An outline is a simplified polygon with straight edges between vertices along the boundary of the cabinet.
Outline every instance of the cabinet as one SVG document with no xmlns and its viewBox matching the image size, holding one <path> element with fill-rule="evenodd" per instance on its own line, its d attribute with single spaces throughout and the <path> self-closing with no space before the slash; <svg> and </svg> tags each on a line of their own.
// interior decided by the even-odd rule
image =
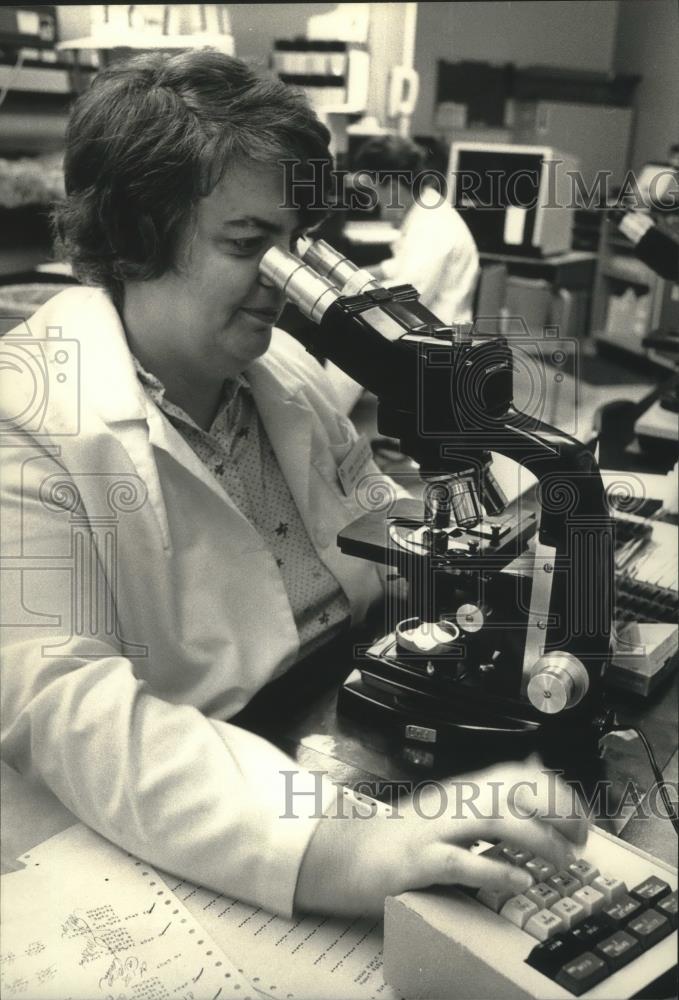
<svg viewBox="0 0 679 1000">
<path fill-rule="evenodd" d="M 497 263 L 505 265 L 507 272 L 507 295 L 504 307 L 505 317 L 521 317 L 534 336 L 541 337 L 545 327 L 557 327 L 560 338 L 585 339 L 588 333 L 592 289 L 596 264 L 596 254 L 573 250 L 541 258 L 534 258 L 481 252 L 479 256 L 482 264 Z"/>
</svg>

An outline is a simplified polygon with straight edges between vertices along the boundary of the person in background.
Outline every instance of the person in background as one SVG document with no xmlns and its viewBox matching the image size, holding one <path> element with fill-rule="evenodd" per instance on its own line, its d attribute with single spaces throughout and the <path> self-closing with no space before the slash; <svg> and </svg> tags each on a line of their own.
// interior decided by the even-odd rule
<svg viewBox="0 0 679 1000">
<path fill-rule="evenodd" d="M 410 283 L 419 291 L 422 303 L 445 324 L 468 323 L 472 321 L 472 306 L 480 272 L 479 257 L 476 245 L 469 229 L 446 195 L 436 184 L 426 182 L 426 155 L 424 150 L 410 139 L 389 135 L 371 138 L 358 150 L 355 160 L 356 174 L 365 171 L 374 176 L 382 218 L 399 227 L 400 233 L 392 248 L 393 256 L 373 268 L 376 278 L 390 285 Z M 423 176 L 422 184 L 417 179 L 419 174 Z"/>
<path fill-rule="evenodd" d="M 472 307 L 480 273 L 479 255 L 471 231 L 445 194 L 434 184 L 419 183 L 418 176 L 434 180 L 433 173 L 442 174 L 439 163 L 430 158 L 422 147 L 412 140 L 392 135 L 369 138 L 358 150 L 354 162 L 354 174 L 358 182 L 362 173 L 370 174 L 374 184 L 369 189 L 376 194 L 382 220 L 392 222 L 401 231 L 392 248 L 393 256 L 370 268 L 377 280 L 386 285 L 410 284 L 416 288 L 423 304 L 445 324 L 470 323 L 473 319 Z M 327 363 L 326 371 L 336 393 L 342 412 L 349 414 L 363 394 L 363 388 L 333 364 Z"/>
</svg>

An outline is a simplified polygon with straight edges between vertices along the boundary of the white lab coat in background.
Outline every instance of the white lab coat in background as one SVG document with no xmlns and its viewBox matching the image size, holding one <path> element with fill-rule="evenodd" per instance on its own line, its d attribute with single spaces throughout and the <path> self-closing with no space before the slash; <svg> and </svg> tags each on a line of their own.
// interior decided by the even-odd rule
<svg viewBox="0 0 679 1000">
<path fill-rule="evenodd" d="M 379 265 L 379 273 L 385 284 L 411 284 L 419 291 L 421 302 L 445 324 L 467 323 L 472 321 L 472 305 L 480 271 L 478 251 L 470 231 L 460 215 L 434 188 L 423 188 L 419 204 L 415 202 L 405 215 L 398 237 L 392 247 L 393 256 Z"/>
<path fill-rule="evenodd" d="M 2 672 L 2 756 L 13 768 L 47 785 L 76 816 L 114 842 L 160 868 L 284 914 L 291 912 L 299 866 L 316 824 L 314 796 L 296 796 L 292 804 L 299 819 L 285 818 L 283 771 L 295 768 L 294 791 L 316 790 L 315 780 L 264 740 L 224 721 L 239 711 L 260 688 L 294 663 L 299 649 L 298 633 L 277 564 L 262 540 L 175 429 L 145 395 L 137 379 L 117 311 L 104 290 L 74 288 L 49 301 L 28 323 L 33 339 L 52 334 L 42 350 L 51 390 L 45 411 L 24 422 L 24 433 L 4 436 L 2 492 L 5 633 Z M 276 330 L 270 350 L 247 373 L 262 420 L 316 550 L 348 596 L 355 621 L 383 591 L 373 564 L 340 554 L 336 533 L 364 511 L 341 491 L 336 470 L 355 437 L 353 426 L 332 406 L 332 392 L 319 365 L 286 334 Z M 0 400 L 7 418 L 24 409 L 18 395 L 33 391 L 26 351 L 25 325 L 0 341 L 4 356 L 16 358 L 13 370 L 5 370 Z M 322 790 L 323 806 L 331 802 L 336 791 L 329 781 Z M 109 593 L 115 602 L 117 622 L 105 610 Z M 365 473 L 380 475 L 371 462 Z"/>
<path fill-rule="evenodd" d="M 458 212 L 445 200 L 437 204 L 442 198 L 434 188 L 423 188 L 419 204 L 415 203 L 406 213 L 398 237 L 392 247 L 393 257 L 381 262 L 375 270 L 377 279 L 387 286 L 405 284 L 411 284 L 419 291 L 421 303 L 429 309 L 445 324 L 470 323 L 473 319 L 473 302 L 480 273 L 479 255 L 471 232 Z M 349 414 L 364 391 L 362 387 L 334 364 L 328 363 L 326 370 L 336 392 L 343 412 Z"/>
</svg>

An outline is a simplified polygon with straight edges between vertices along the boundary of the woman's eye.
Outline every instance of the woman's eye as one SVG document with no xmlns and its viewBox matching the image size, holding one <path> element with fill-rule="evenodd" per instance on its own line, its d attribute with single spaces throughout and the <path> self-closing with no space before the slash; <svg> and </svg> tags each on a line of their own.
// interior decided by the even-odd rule
<svg viewBox="0 0 679 1000">
<path fill-rule="evenodd" d="M 256 237 L 240 238 L 233 238 L 225 240 L 225 245 L 228 251 L 244 256 L 253 255 L 257 253 L 264 247 L 266 238 L 261 236 Z"/>
</svg>

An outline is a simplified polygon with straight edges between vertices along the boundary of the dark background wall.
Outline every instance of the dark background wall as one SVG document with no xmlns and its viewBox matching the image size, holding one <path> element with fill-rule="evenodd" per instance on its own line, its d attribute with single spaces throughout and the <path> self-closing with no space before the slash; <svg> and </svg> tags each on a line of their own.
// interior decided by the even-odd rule
<svg viewBox="0 0 679 1000">
<path fill-rule="evenodd" d="M 415 65 L 420 75 L 420 96 L 413 126 L 414 133 L 426 133 L 431 126 L 435 95 L 437 60 L 482 60 L 492 63 L 510 62 L 520 66 L 539 64 L 586 70 L 610 71 L 612 66 L 619 4 L 616 0 L 519 0 L 515 2 L 501 2 L 426 2 L 418 4 Z"/>
<path fill-rule="evenodd" d="M 632 144 L 631 168 L 636 169 L 647 160 L 665 159 L 670 144 L 679 142 L 679 4 L 674 0 L 620 0 L 613 68 L 618 72 L 640 73 L 643 78 L 636 92 L 636 126 Z"/>
</svg>

